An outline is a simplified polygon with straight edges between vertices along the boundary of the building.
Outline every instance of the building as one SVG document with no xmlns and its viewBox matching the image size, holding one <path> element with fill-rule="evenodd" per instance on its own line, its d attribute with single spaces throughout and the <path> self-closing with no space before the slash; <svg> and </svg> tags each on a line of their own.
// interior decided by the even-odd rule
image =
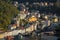
<svg viewBox="0 0 60 40">
<path fill-rule="evenodd" d="M 13 1 L 15 2 L 13 3 L 15 7 L 18 7 L 18 2 L 17 1 Z"/>
<path fill-rule="evenodd" d="M 37 19 L 34 15 L 28 19 L 29 22 L 33 22 L 37 21 Z"/>
<path fill-rule="evenodd" d="M 18 24 L 14 24 L 11 26 L 11 30 L 16 29 L 17 25 Z"/>
<path fill-rule="evenodd" d="M 0 34 L 0 39 L 3 39 L 4 38 L 4 34 Z"/>
<path fill-rule="evenodd" d="M 25 19 L 27 15 L 25 14 L 20 14 L 20 19 Z"/>
<path fill-rule="evenodd" d="M 19 10 L 21 11 L 25 11 L 25 5 L 22 3 L 20 3 L 18 7 Z"/>
</svg>

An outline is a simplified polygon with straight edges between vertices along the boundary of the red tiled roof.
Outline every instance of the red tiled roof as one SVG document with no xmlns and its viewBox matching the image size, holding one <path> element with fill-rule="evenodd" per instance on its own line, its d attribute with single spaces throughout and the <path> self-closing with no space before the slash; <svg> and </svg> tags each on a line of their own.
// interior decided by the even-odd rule
<svg viewBox="0 0 60 40">
<path fill-rule="evenodd" d="M 12 38 L 14 37 L 10 36 L 5 37 L 8 39 L 6 40 L 12 40 Z"/>
<path fill-rule="evenodd" d="M 24 29 L 26 29 L 22 26 L 18 27 L 23 30 Z"/>
<path fill-rule="evenodd" d="M 17 26 L 17 24 L 13 24 L 12 26 Z"/>
</svg>

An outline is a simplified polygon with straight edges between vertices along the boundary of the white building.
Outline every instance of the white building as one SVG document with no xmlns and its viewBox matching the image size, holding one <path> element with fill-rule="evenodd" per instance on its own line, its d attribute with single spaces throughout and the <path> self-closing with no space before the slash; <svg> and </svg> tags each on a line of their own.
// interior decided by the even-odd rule
<svg viewBox="0 0 60 40">
<path fill-rule="evenodd" d="M 16 1 L 14 1 L 14 6 L 18 7 L 18 2 Z"/>
<path fill-rule="evenodd" d="M 11 28 L 11 30 L 16 29 L 17 25 L 15 24 L 13 24 Z"/>
<path fill-rule="evenodd" d="M 42 29 L 46 27 L 47 25 L 47 24 L 44 20 L 40 22 L 42 23 Z"/>
<path fill-rule="evenodd" d="M 48 6 L 48 3 L 47 2 L 43 3 L 46 5 L 44 6 Z"/>
<path fill-rule="evenodd" d="M 44 6 L 44 3 L 42 2 L 41 1 L 40 6 Z"/>
<path fill-rule="evenodd" d="M 20 19 L 25 19 L 26 15 L 27 14 L 20 14 Z"/>
<path fill-rule="evenodd" d="M 19 27 L 20 21 L 18 19 L 17 23 L 17 27 Z"/>
<path fill-rule="evenodd" d="M 50 6 L 53 6 L 55 4 L 53 3 L 49 3 Z"/>
<path fill-rule="evenodd" d="M 50 26 L 51 22 L 50 20 L 44 20 L 40 22 L 43 24 L 42 25 L 42 29 L 48 26 Z"/>
</svg>

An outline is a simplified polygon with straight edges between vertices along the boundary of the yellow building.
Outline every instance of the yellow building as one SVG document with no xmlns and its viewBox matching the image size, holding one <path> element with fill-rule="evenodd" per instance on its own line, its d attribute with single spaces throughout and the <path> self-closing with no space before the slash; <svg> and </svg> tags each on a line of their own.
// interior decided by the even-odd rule
<svg viewBox="0 0 60 40">
<path fill-rule="evenodd" d="M 58 18 L 54 18 L 53 22 L 54 20 L 54 22 L 58 22 Z"/>
<path fill-rule="evenodd" d="M 0 34 L 0 38 L 4 38 L 4 34 Z"/>
<path fill-rule="evenodd" d="M 52 21 L 48 20 L 48 26 L 50 26 L 51 22 Z"/>
<path fill-rule="evenodd" d="M 49 3 L 45 2 L 45 6 L 49 5 L 47 4 Z"/>
<path fill-rule="evenodd" d="M 48 19 L 48 16 L 46 14 L 45 19 Z"/>
<path fill-rule="evenodd" d="M 38 19 L 34 16 L 31 17 L 27 20 L 30 22 L 38 21 L 36 20 Z"/>
</svg>

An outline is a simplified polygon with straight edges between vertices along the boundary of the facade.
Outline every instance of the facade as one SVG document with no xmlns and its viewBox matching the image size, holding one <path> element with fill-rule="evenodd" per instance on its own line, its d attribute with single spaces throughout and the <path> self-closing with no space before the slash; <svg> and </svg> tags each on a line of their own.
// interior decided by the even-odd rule
<svg viewBox="0 0 60 40">
<path fill-rule="evenodd" d="M 28 19 L 29 22 L 33 22 L 38 20 L 37 19 L 34 15 L 32 17 Z"/>
<path fill-rule="evenodd" d="M 17 25 L 18 24 L 13 24 L 11 28 L 11 30 L 16 29 Z"/>
<path fill-rule="evenodd" d="M 15 2 L 13 3 L 15 7 L 18 7 L 18 2 L 17 1 L 13 1 Z"/>
</svg>

